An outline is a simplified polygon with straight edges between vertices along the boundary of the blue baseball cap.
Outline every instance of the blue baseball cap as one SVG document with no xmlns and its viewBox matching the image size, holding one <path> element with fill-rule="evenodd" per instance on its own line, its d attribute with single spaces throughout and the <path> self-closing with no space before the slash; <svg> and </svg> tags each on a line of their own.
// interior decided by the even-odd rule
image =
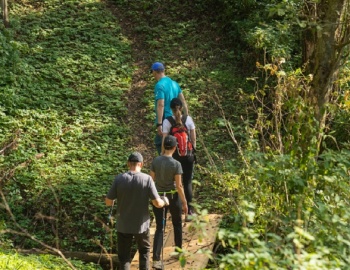
<svg viewBox="0 0 350 270">
<path fill-rule="evenodd" d="M 156 62 L 152 64 L 151 71 L 164 71 L 165 69 L 164 65 L 160 62 Z"/>
</svg>

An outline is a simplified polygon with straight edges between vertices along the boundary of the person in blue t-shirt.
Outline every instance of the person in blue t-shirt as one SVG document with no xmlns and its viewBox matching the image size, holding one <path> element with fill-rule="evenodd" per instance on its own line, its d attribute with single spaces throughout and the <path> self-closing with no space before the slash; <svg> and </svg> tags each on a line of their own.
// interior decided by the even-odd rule
<svg viewBox="0 0 350 270">
<path fill-rule="evenodd" d="M 154 77 L 157 81 L 154 90 L 155 114 L 156 112 L 155 124 L 157 128 L 157 132 L 154 140 L 158 154 L 162 153 L 161 152 L 162 139 L 163 135 L 162 130 L 162 123 L 165 118 L 173 115 L 172 111 L 170 107 L 170 103 L 173 98 L 178 98 L 182 101 L 183 114 L 188 116 L 188 107 L 181 89 L 178 83 L 165 75 L 165 68 L 163 64 L 159 62 L 154 62 L 151 68 L 151 71 Z"/>
</svg>

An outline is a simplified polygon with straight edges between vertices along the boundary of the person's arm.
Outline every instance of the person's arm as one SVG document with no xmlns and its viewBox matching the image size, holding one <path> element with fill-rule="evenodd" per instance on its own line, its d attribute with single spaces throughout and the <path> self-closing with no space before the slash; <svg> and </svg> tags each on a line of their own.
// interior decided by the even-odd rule
<svg viewBox="0 0 350 270">
<path fill-rule="evenodd" d="M 116 176 L 113 182 L 111 187 L 107 193 L 105 197 L 105 202 L 106 206 L 112 206 L 114 202 L 114 201 L 117 197 L 117 186 L 118 178 L 121 176 L 119 175 L 117 176 Z"/>
<path fill-rule="evenodd" d="M 160 136 L 162 136 L 162 125 L 159 125 L 163 123 L 164 106 L 164 99 L 158 99 L 157 102 L 157 131 Z"/>
<path fill-rule="evenodd" d="M 161 154 L 164 154 L 165 151 L 164 146 L 164 140 L 166 136 L 170 133 L 171 129 L 171 127 L 172 127 L 170 122 L 166 117 L 163 122 L 162 131 L 163 133 L 162 134 L 163 138 L 162 136 Z"/>
<path fill-rule="evenodd" d="M 151 170 L 149 174 L 153 180 L 154 182 L 155 180 L 155 172 Z"/>
<path fill-rule="evenodd" d="M 164 142 L 165 137 L 169 134 L 167 133 L 163 133 L 162 143 L 161 148 L 161 154 L 163 155 L 165 153 Z"/>
<path fill-rule="evenodd" d="M 112 200 L 106 197 L 105 200 L 106 207 L 107 206 L 112 206 L 114 201 L 115 200 Z"/>
<path fill-rule="evenodd" d="M 196 134 L 195 129 L 191 129 L 193 130 L 190 130 L 190 139 L 195 150 L 196 148 Z"/>
<path fill-rule="evenodd" d="M 184 191 L 182 183 L 182 179 L 181 174 L 177 174 L 176 176 L 175 174 L 175 182 L 177 191 L 179 196 L 182 203 L 182 208 L 184 213 L 188 213 L 187 201 L 185 197 Z"/>
<path fill-rule="evenodd" d="M 165 207 L 163 206 L 169 205 L 169 201 L 168 200 L 161 197 L 160 198 L 158 194 L 157 196 L 159 197 L 153 200 L 151 200 L 152 203 L 155 207 L 160 208 Z M 153 180 L 154 182 L 155 180 L 155 172 L 151 170 L 149 174 Z"/>
<path fill-rule="evenodd" d="M 179 93 L 178 98 L 181 100 L 182 104 L 183 114 L 185 115 L 189 115 L 188 107 L 184 96 L 183 93 Z"/>
</svg>

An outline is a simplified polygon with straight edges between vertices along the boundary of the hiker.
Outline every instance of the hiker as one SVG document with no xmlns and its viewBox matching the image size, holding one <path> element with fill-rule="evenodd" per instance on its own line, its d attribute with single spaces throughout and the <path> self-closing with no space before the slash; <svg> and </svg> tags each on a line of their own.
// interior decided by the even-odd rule
<svg viewBox="0 0 350 270">
<path fill-rule="evenodd" d="M 162 123 L 165 118 L 172 115 L 172 112 L 170 108 L 170 101 L 174 98 L 179 98 L 182 102 L 185 115 L 188 115 L 188 107 L 181 89 L 178 83 L 169 77 L 165 75 L 165 68 L 163 64 L 159 62 L 152 63 L 151 71 L 153 75 L 157 82 L 154 89 L 154 93 L 155 111 L 156 115 L 155 122 L 157 128 L 157 132 L 154 140 L 158 154 L 159 156 L 161 152 L 162 136 Z"/>
<path fill-rule="evenodd" d="M 149 199 L 151 199 L 153 206 L 157 208 L 161 208 L 169 204 L 167 199 L 160 197 L 155 187 L 154 182 L 150 176 L 141 172 L 143 165 L 143 158 L 140 153 L 134 152 L 129 156 L 127 164 L 129 171 L 116 176 L 109 191 L 106 196 L 105 200 L 106 206 L 112 206 L 115 199 L 117 204 L 117 226 L 116 224 L 118 243 L 118 254 L 120 265 L 120 269 L 129 270 L 131 262 L 131 255 L 132 239 L 135 238 L 138 247 L 139 255 L 139 269 L 148 270 L 150 265 L 149 257 L 150 251 L 150 233 L 149 228 L 150 224 Z"/>
<path fill-rule="evenodd" d="M 187 116 L 183 117 L 182 112 L 182 104 L 181 99 L 175 98 L 171 100 L 170 106 L 173 112 L 173 116 L 167 117 L 163 122 L 163 138 L 165 138 L 168 134 L 175 135 L 171 133 L 173 127 L 181 128 L 186 127 L 187 140 L 186 144 L 191 143 L 192 150 L 188 149 L 187 148 L 188 152 L 182 157 L 177 148 L 173 155 L 173 158 L 181 163 L 182 169 L 183 171 L 182 178 L 186 200 L 188 205 L 188 211 L 185 215 L 185 221 L 190 221 L 194 211 L 191 205 L 192 199 L 192 183 L 194 164 L 195 158 L 196 140 L 196 136 L 195 125 L 193 120 L 191 116 Z"/>
<path fill-rule="evenodd" d="M 162 269 L 163 263 L 161 259 L 161 254 L 163 246 L 163 236 L 166 223 L 166 217 L 168 209 L 170 211 L 174 233 L 175 246 L 182 249 L 182 210 L 186 213 L 188 212 L 186 200 L 181 180 L 182 168 L 180 162 L 176 161 L 172 156 L 176 148 L 176 138 L 170 135 L 165 137 L 163 141 L 164 149 L 164 153 L 160 156 L 157 157 L 152 161 L 150 174 L 154 181 L 157 189 L 160 194 L 169 199 L 169 206 L 161 209 L 153 207 L 154 214 L 156 221 L 156 231 L 154 236 L 153 251 L 153 268 L 158 269 Z"/>
</svg>

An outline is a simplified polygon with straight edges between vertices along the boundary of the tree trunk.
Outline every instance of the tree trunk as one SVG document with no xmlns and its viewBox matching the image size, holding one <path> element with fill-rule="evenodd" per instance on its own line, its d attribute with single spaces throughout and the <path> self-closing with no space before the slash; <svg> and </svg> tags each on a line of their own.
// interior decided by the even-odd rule
<svg viewBox="0 0 350 270">
<path fill-rule="evenodd" d="M 315 109 L 315 116 L 320 124 L 320 131 L 324 128 L 326 112 L 326 105 L 329 103 L 334 84 L 338 76 L 339 70 L 345 60 L 344 53 L 344 49 L 349 45 L 350 39 L 350 27 L 349 10 L 350 0 L 320 0 L 317 4 L 313 2 L 305 4 L 305 16 L 308 21 L 308 27 L 304 33 L 304 42 L 303 59 L 306 64 L 306 74 L 310 74 L 312 78 L 310 93 L 310 98 L 311 104 Z"/>
<path fill-rule="evenodd" d="M 1 5 L 3 17 L 3 22 L 5 27 L 8 28 L 10 26 L 8 12 L 8 4 L 7 0 L 1 0 Z"/>
</svg>

